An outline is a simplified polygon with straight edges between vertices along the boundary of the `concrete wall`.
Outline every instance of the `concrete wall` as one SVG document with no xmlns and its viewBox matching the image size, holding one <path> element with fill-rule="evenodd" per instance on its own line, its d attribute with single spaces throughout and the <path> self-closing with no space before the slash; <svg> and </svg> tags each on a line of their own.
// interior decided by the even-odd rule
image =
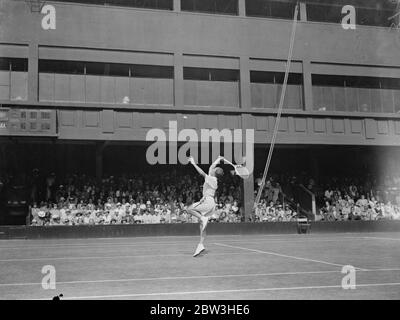
<svg viewBox="0 0 400 320">
<path fill-rule="evenodd" d="M 228 112 L 216 114 L 206 111 L 194 113 L 185 112 L 181 113 L 162 111 L 157 112 L 133 111 L 128 109 L 115 111 L 107 109 L 103 110 L 58 110 L 58 139 L 67 139 L 108 140 L 135 141 L 144 141 L 147 133 L 152 128 L 162 128 L 167 134 L 170 120 L 177 123 L 177 131 L 184 129 L 195 129 L 199 138 L 201 129 L 249 129 L 254 129 L 255 143 L 262 144 L 270 143 L 275 123 L 275 116 L 254 114 L 244 116 L 239 114 L 232 114 Z M 310 114 L 304 115 L 300 113 L 282 116 L 277 141 L 281 144 L 302 144 L 375 145 L 400 146 L 400 120 L 394 119 L 352 118 L 339 116 L 335 117 L 322 117 Z"/>
<path fill-rule="evenodd" d="M 180 52 L 207 55 L 239 57 L 244 56 L 256 58 L 285 59 L 289 44 L 291 22 L 277 19 L 258 18 L 157 10 L 146 10 L 78 4 L 73 4 L 45 1 L 57 8 L 57 29 L 49 31 L 42 30 L 40 25 L 42 14 L 31 13 L 24 1 L 4 0 L 1 9 L 5 13 L 2 17 L 2 43 L 31 43 L 36 42 L 41 46 L 57 46 L 129 50 L 148 52 Z M 330 24 L 306 22 L 299 23 L 293 60 L 301 60 L 336 63 L 382 65 L 398 67 L 398 33 L 384 28 L 358 26 L 356 30 L 345 30 L 338 24 Z"/>
<path fill-rule="evenodd" d="M 272 103 L 260 102 L 249 76 L 249 70 L 284 72 L 292 22 L 287 20 L 244 17 L 242 0 L 240 0 L 240 16 L 229 16 L 175 11 L 151 10 L 54 2 L 46 1 L 56 7 L 56 30 L 42 30 L 41 25 L 42 13 L 32 13 L 24 1 L 2 0 L 1 7 L 0 56 L 28 58 L 29 62 L 27 101 L 0 100 L 1 105 L 28 106 L 56 109 L 58 114 L 58 138 L 63 139 L 125 140 L 143 140 L 148 129 L 155 127 L 164 128 L 169 119 L 176 119 L 182 128 L 249 128 L 256 129 L 256 143 L 268 143 L 271 137 L 276 109 Z M 326 74 L 395 77 L 400 78 L 399 36 L 397 31 L 379 27 L 357 26 L 357 30 L 344 30 L 340 24 L 319 23 L 299 21 L 294 50 L 291 72 L 303 73 L 303 86 L 289 90 L 287 103 L 281 125 L 277 143 L 388 145 L 399 145 L 400 126 L 398 114 L 393 113 L 332 111 L 315 111 L 315 105 L 330 98 L 328 94 L 313 101 L 312 74 Z M 160 85 L 159 95 L 148 89 L 155 87 L 140 83 L 132 87 L 120 79 L 87 79 L 38 74 L 38 59 L 51 59 L 142 64 L 169 65 L 174 67 L 174 78 Z M 230 93 L 221 96 L 218 90 L 213 90 L 213 83 L 192 83 L 182 78 L 184 66 L 234 69 L 240 71 L 240 83 L 220 84 L 221 89 Z M 133 96 L 129 104 L 121 104 L 120 99 L 125 92 Z M 143 86 L 143 97 L 134 90 Z M 391 103 L 395 104 L 397 93 L 392 95 Z M 154 94 L 155 100 L 145 98 Z"/>
<path fill-rule="evenodd" d="M 240 69 L 241 79 L 240 88 L 236 94 L 240 95 L 240 103 L 232 102 L 233 106 L 241 106 L 242 110 L 251 109 L 250 86 L 248 75 L 249 70 L 284 71 L 288 48 L 292 22 L 287 20 L 248 17 L 242 16 L 230 16 L 174 11 L 154 10 L 65 3 L 46 1 L 56 7 L 56 30 L 42 30 L 41 25 L 42 14 L 30 12 L 29 8 L 24 1 L 3 0 L 0 8 L 1 20 L 0 47 L 0 56 L 24 57 L 29 58 L 29 81 L 28 103 L 37 105 L 39 88 L 37 59 L 72 59 L 84 61 L 93 61 L 173 65 L 175 69 L 174 96 L 174 107 L 181 109 L 186 105 L 184 98 L 184 84 L 182 78 L 182 67 L 187 66 Z M 311 79 L 311 73 L 347 74 L 400 77 L 399 58 L 398 51 L 400 43 L 397 31 L 379 27 L 357 26 L 357 30 L 344 30 L 340 24 L 319 23 L 299 21 L 294 50 L 292 72 L 304 72 L 304 104 L 300 109 L 313 110 Z"/>
<path fill-rule="evenodd" d="M 20 227 L 0 227 L 0 239 L 6 239 L 25 238 L 30 239 L 53 238 L 87 238 L 120 237 L 167 236 L 198 236 L 198 224 L 147 224 L 145 225 L 120 225 L 98 226 L 73 226 L 29 227 L 22 226 Z M 207 229 L 207 235 L 231 235 L 272 234 L 293 234 L 297 233 L 297 223 L 285 222 L 279 223 L 210 223 Z M 315 222 L 311 224 L 311 233 L 328 233 L 351 232 L 396 232 L 400 231 L 400 221 L 345 221 L 343 222 Z"/>
</svg>

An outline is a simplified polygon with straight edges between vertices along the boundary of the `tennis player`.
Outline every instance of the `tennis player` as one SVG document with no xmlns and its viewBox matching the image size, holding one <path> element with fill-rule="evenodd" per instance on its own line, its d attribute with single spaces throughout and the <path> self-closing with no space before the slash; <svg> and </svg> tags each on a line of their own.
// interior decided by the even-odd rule
<svg viewBox="0 0 400 320">
<path fill-rule="evenodd" d="M 222 156 L 219 156 L 212 164 L 209 168 L 208 175 L 195 163 L 194 157 L 189 157 L 189 162 L 193 165 L 200 175 L 204 177 L 205 181 L 203 187 L 203 196 L 201 200 L 197 202 L 186 208 L 186 211 L 199 219 L 200 225 L 200 241 L 193 256 L 195 257 L 205 250 L 204 246 L 205 234 L 205 230 L 207 226 L 209 218 L 215 209 L 216 204 L 214 199 L 215 195 L 218 185 L 218 178 L 222 177 L 224 173 L 222 168 L 216 166 L 224 159 Z"/>
</svg>

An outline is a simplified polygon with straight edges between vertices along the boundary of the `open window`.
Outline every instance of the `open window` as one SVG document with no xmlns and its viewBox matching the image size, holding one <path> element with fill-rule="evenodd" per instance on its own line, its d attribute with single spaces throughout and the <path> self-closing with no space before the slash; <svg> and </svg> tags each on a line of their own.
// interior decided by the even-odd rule
<svg viewBox="0 0 400 320">
<path fill-rule="evenodd" d="M 184 11 L 199 12 L 219 14 L 236 15 L 238 14 L 238 0 L 181 0 L 181 10 Z"/>
</svg>

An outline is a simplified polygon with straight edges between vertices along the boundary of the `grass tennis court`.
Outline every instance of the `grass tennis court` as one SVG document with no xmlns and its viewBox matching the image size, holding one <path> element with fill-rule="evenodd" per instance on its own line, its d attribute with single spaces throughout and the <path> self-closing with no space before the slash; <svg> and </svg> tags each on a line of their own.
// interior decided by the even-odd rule
<svg viewBox="0 0 400 320">
<path fill-rule="evenodd" d="M 61 292 L 65 299 L 203 299 L 375 299 L 400 299 L 400 233 L 379 233 L 310 234 L 306 235 L 271 235 L 209 236 L 206 241 L 206 253 L 196 258 L 191 257 L 199 239 L 193 236 L 84 239 L 46 240 L 0 240 L 0 299 L 50 299 Z M 353 265 L 356 269 L 356 290 L 343 290 L 341 284 L 344 274 L 340 273 L 343 265 Z M 41 284 L 43 275 L 41 271 L 44 265 L 53 265 L 56 270 L 56 290 L 43 290 Z"/>
</svg>

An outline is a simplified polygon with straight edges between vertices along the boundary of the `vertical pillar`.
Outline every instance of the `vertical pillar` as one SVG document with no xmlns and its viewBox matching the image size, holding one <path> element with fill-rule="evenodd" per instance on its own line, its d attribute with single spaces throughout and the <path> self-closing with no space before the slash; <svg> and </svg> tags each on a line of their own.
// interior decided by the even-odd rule
<svg viewBox="0 0 400 320">
<path fill-rule="evenodd" d="M 240 67 L 240 107 L 243 109 L 250 109 L 251 107 L 251 101 L 250 80 L 250 62 L 249 57 L 245 57 L 243 55 L 240 59 L 239 63 Z"/>
<path fill-rule="evenodd" d="M 313 110 L 313 98 L 312 83 L 311 62 L 308 60 L 303 60 L 303 81 L 304 101 L 304 110 L 309 111 Z"/>
<path fill-rule="evenodd" d="M 240 59 L 240 104 L 242 111 L 249 111 L 251 107 L 250 74 L 250 61 L 249 57 L 241 56 Z M 253 213 L 254 199 L 254 177 L 252 173 L 249 178 L 242 181 L 241 191 L 242 199 L 242 209 L 244 212 L 244 218 L 246 222 L 253 220 L 252 217 Z M 252 129 L 250 122 L 251 115 L 247 113 L 242 113 L 241 118 L 242 138 L 243 144 L 242 149 L 245 155 L 247 153 L 246 146 L 246 134 L 245 136 L 246 129 Z M 243 6 L 245 1 L 242 1 Z"/>
<path fill-rule="evenodd" d="M 300 21 L 307 21 L 307 17 L 306 4 L 305 2 L 301 2 L 300 5 Z"/>
<path fill-rule="evenodd" d="M 173 0 L 173 11 L 177 12 L 181 11 L 181 0 Z"/>
<path fill-rule="evenodd" d="M 180 52 L 176 52 L 174 55 L 174 103 L 176 108 L 182 108 L 184 105 L 184 90 L 183 69 L 183 54 Z"/>
<path fill-rule="evenodd" d="M 241 188 L 242 202 L 242 210 L 244 210 L 244 218 L 245 222 L 254 221 L 253 217 L 254 195 L 254 176 L 252 171 L 248 179 L 243 179 Z M 242 149 L 246 155 L 249 150 L 246 150 L 246 139 L 248 138 L 245 134 L 246 129 L 252 129 L 250 125 L 250 119 L 251 115 L 247 114 L 242 114 L 242 127 L 243 145 Z M 250 157 L 246 157 L 246 161 L 253 161 L 254 157 L 254 154 L 251 159 L 247 159 Z M 245 166 L 253 168 L 254 166 L 247 163 Z M 253 148 L 254 151 L 254 145 Z"/>
<path fill-rule="evenodd" d="M 246 10 L 245 6 L 246 4 L 246 0 L 238 0 L 238 15 L 241 16 L 246 16 Z"/>
<path fill-rule="evenodd" d="M 39 55 L 38 48 L 38 44 L 35 42 L 29 44 L 29 49 L 28 66 L 28 101 L 32 103 L 34 103 L 38 101 L 38 78 L 39 80 L 38 73 L 38 59 L 39 61 L 38 53 Z"/>
</svg>

